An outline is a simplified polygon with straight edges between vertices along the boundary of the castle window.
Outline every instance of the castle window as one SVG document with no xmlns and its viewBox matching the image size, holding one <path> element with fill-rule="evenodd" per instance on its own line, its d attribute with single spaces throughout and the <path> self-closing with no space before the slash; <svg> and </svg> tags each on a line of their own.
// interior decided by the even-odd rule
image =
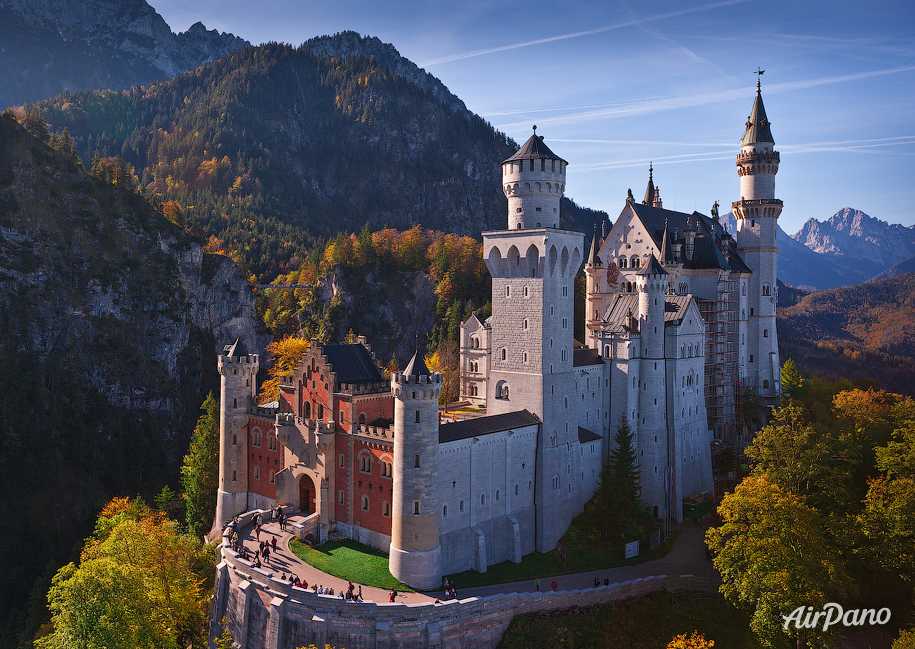
<svg viewBox="0 0 915 649">
<path fill-rule="evenodd" d="M 364 512 L 369 510 L 369 500 L 367 496 L 363 495 L 361 499 L 361 508 Z"/>
<path fill-rule="evenodd" d="M 567 297 L 568 295 L 568 288 L 567 286 L 563 286 L 562 289 L 562 295 L 563 297 Z"/>
<path fill-rule="evenodd" d="M 343 489 L 338 492 L 338 504 L 343 505 L 345 496 Z"/>
<path fill-rule="evenodd" d="M 344 454 L 340 453 L 342 454 L 339 454 L 339 468 L 344 468 L 345 458 Z"/>
<path fill-rule="evenodd" d="M 464 502 L 462 499 L 459 504 L 459 511 L 462 512 L 464 511 Z"/>
<path fill-rule="evenodd" d="M 621 257 L 618 263 L 620 269 L 626 269 L 627 267 L 627 258 L 625 257 Z"/>
<path fill-rule="evenodd" d="M 233 483 L 235 480 L 236 482 L 236 471 L 233 471 L 232 478 Z"/>
<path fill-rule="evenodd" d="M 485 494 L 481 494 L 480 504 L 483 506 L 485 505 Z"/>
<path fill-rule="evenodd" d="M 260 475 L 259 466 L 255 465 L 253 472 L 253 478 L 254 480 L 258 480 L 260 479 Z"/>
<path fill-rule="evenodd" d="M 550 310 L 550 316 L 553 317 L 554 315 L 554 306 L 551 305 Z"/>
<path fill-rule="evenodd" d="M 443 511 L 442 515 L 443 517 L 447 517 L 447 505 L 444 505 L 443 507 Z"/>
<path fill-rule="evenodd" d="M 637 255 L 633 255 L 630 260 L 631 268 L 635 269 L 640 267 L 640 260 L 638 256 Z"/>
<path fill-rule="evenodd" d="M 565 409 L 568 409 L 568 397 L 564 397 L 564 405 Z"/>
<path fill-rule="evenodd" d="M 604 356 L 605 358 L 609 358 L 610 356 L 610 347 L 609 345 L 605 345 L 604 348 Z"/>
<path fill-rule="evenodd" d="M 420 456 L 419 454 L 415 454 L 414 459 L 414 468 L 419 468 L 420 466 Z"/>
<path fill-rule="evenodd" d="M 420 423 L 420 412 L 421 411 L 417 410 L 415 412 L 415 423 Z"/>
<path fill-rule="evenodd" d="M 420 502 L 418 501 L 414 501 L 413 506 L 413 514 L 416 515 L 420 515 Z"/>
<path fill-rule="evenodd" d="M 360 471 L 364 473 L 371 473 L 372 467 L 372 461 L 370 456 L 364 454 L 360 456 Z"/>
<path fill-rule="evenodd" d="M 268 450 L 273 450 L 273 451 L 277 450 L 277 442 L 276 438 L 272 435 L 268 435 L 267 439 L 268 443 Z"/>
<path fill-rule="evenodd" d="M 261 447 L 261 435 L 260 431 L 256 430 L 254 432 L 253 438 L 252 445 L 256 447 Z"/>
<path fill-rule="evenodd" d="M 751 317 L 754 316 L 754 309 L 752 306 L 750 309 L 750 315 Z"/>
<path fill-rule="evenodd" d="M 523 363 L 527 363 L 528 361 L 528 356 L 527 352 L 523 352 L 522 355 L 522 361 Z"/>
<path fill-rule="evenodd" d="M 345 422 L 345 412 L 342 408 L 339 412 L 339 422 L 342 426 Z"/>
<path fill-rule="evenodd" d="M 505 348 L 504 347 L 501 351 L 501 360 L 504 361 L 505 361 L 507 357 L 507 353 Z"/>
<path fill-rule="evenodd" d="M 770 294 L 770 285 L 767 283 L 762 285 L 762 295 L 765 296 L 769 296 Z"/>
<path fill-rule="evenodd" d="M 233 433 L 233 445 L 236 445 L 237 443 L 237 435 L 234 435 Z"/>
<path fill-rule="evenodd" d="M 568 320 L 567 318 L 563 318 L 562 321 L 562 327 L 563 329 L 567 329 L 568 327 Z"/>
<path fill-rule="evenodd" d="M 766 329 L 764 329 L 764 338 L 768 338 L 768 330 Z"/>
<path fill-rule="evenodd" d="M 528 287 L 524 285 L 522 295 L 524 297 L 528 297 Z M 532 277 L 535 271 L 532 270 Z"/>
<path fill-rule="evenodd" d="M 533 490 L 532 489 L 532 481 L 529 481 L 529 491 Z"/>
<path fill-rule="evenodd" d="M 496 492 L 496 501 L 499 501 L 500 499 L 500 492 L 498 489 Z"/>
<path fill-rule="evenodd" d="M 753 361 L 753 357 L 754 359 L 753 355 L 750 355 L 749 358 L 749 362 L 752 363 Z"/>
<path fill-rule="evenodd" d="M 233 408 L 237 408 L 237 399 L 233 399 Z"/>
<path fill-rule="evenodd" d="M 558 474 L 553 475 L 552 483 L 552 487 L 554 490 L 558 490 L 560 486 L 560 479 Z"/>
<path fill-rule="evenodd" d="M 360 425 L 364 425 L 366 422 L 366 415 L 362 412 L 359 416 L 358 420 Z"/>
<path fill-rule="evenodd" d="M 317 407 L 317 417 L 320 421 L 324 419 L 324 405 L 319 403 Z"/>
<path fill-rule="evenodd" d="M 270 470 L 268 476 L 268 482 L 271 484 L 275 484 L 275 472 L 272 470 Z"/>
<path fill-rule="evenodd" d="M 506 297 L 510 297 L 510 286 L 506 286 L 505 289 L 505 295 Z"/>
<path fill-rule="evenodd" d="M 763 383 L 763 388 L 764 390 L 768 390 L 769 388 L 769 382 L 768 380 L 764 380 Z"/>
<path fill-rule="evenodd" d="M 516 496 L 517 496 L 519 492 L 518 486 L 516 483 L 514 490 L 515 497 Z"/>
<path fill-rule="evenodd" d="M 304 406 L 305 416 L 306 420 L 311 418 L 311 406 L 310 402 L 305 402 Z"/>
<path fill-rule="evenodd" d="M 741 290 L 741 294 L 744 296 L 746 296 L 746 283 L 742 283 Z"/>
<path fill-rule="evenodd" d="M 527 330 L 528 328 L 528 319 L 523 319 L 522 322 L 522 330 Z"/>
<path fill-rule="evenodd" d="M 541 159 L 541 171 L 545 171 L 545 159 Z"/>
</svg>

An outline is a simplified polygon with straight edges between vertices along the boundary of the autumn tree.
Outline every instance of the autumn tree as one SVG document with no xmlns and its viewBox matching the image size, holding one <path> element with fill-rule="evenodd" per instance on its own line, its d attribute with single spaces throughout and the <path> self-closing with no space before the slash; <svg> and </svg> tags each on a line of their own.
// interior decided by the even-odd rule
<svg viewBox="0 0 915 649">
<path fill-rule="evenodd" d="M 291 375 L 307 350 L 310 342 L 294 335 L 289 335 L 268 345 L 265 350 L 271 355 L 273 362 L 268 371 L 269 378 L 262 384 L 260 393 L 257 401 L 262 404 L 281 399 L 280 390 L 280 383 L 282 377 Z"/>
<path fill-rule="evenodd" d="M 787 398 L 796 398 L 803 395 L 804 381 L 796 365 L 793 360 L 788 358 L 782 366 L 781 371 L 781 379 L 783 396 Z"/>
<path fill-rule="evenodd" d="M 819 629 L 784 629 L 784 617 L 802 605 L 820 611 L 826 602 L 847 601 L 854 588 L 839 552 L 831 538 L 824 531 L 826 527 L 819 513 L 805 505 L 801 499 L 777 486 L 765 475 L 751 475 L 724 497 L 718 511 L 723 524 L 706 532 L 707 544 L 715 554 L 714 563 L 722 578 L 721 591 L 727 599 L 751 611 L 751 628 L 767 643 L 783 643 L 786 636 L 801 640 L 813 647 L 829 647 L 834 636 Z"/>
<path fill-rule="evenodd" d="M 694 630 L 691 635 L 681 634 L 672 639 L 667 645 L 667 649 L 711 649 L 715 645 L 714 641 L 708 640 L 699 632 Z"/>
<path fill-rule="evenodd" d="M 457 400 L 460 393 L 460 375 L 459 368 L 460 358 L 457 345 L 446 337 L 439 345 L 433 354 L 425 359 L 427 367 L 431 372 L 439 372 L 443 373 L 442 386 L 442 393 L 440 397 L 440 404 L 446 405 Z"/>
<path fill-rule="evenodd" d="M 218 406 L 211 392 L 200 407 L 203 412 L 199 418 L 181 469 L 181 481 L 184 492 L 187 528 L 192 536 L 200 537 L 210 531 L 214 522 L 218 486 L 220 429 Z"/>
</svg>

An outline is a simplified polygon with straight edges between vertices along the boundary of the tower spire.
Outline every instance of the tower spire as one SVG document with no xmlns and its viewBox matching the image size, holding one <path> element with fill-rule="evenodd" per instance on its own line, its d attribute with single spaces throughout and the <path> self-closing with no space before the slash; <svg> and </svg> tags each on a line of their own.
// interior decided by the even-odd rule
<svg viewBox="0 0 915 649">
<path fill-rule="evenodd" d="M 588 261 L 588 266 L 601 266 L 602 264 L 601 260 L 597 253 L 598 245 L 597 227 L 595 223 L 594 227 L 594 231 L 591 248 Z"/>
<path fill-rule="evenodd" d="M 654 206 L 656 195 L 656 190 L 653 181 L 653 166 L 650 162 L 649 171 L 649 179 L 644 199 L 642 200 L 643 205 Z"/>
<path fill-rule="evenodd" d="M 767 118 L 765 109 L 761 95 L 761 84 L 758 76 L 756 97 L 754 103 L 751 113 L 746 124 L 745 134 L 741 140 L 741 145 L 760 143 L 774 144 L 774 140 L 770 128 L 771 124 Z"/>
</svg>

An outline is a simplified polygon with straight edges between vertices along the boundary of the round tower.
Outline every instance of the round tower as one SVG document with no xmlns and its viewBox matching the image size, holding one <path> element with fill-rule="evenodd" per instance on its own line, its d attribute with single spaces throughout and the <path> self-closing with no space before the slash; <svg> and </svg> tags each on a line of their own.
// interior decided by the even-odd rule
<svg viewBox="0 0 915 649">
<path fill-rule="evenodd" d="M 236 515 L 246 511 L 248 495 L 247 446 L 247 414 L 250 399 L 256 395 L 256 375 L 259 369 L 259 359 L 257 354 L 249 354 L 239 338 L 234 343 L 225 347 L 222 355 L 218 356 L 218 368 L 221 378 L 219 410 L 220 418 L 220 443 L 219 476 L 216 511 L 214 527 L 220 529 Z"/>
<path fill-rule="evenodd" d="M 560 208 L 560 200 L 564 192 L 567 162 L 552 152 L 545 144 L 542 136 L 537 136 L 535 126 L 534 133 L 522 147 L 511 157 L 502 162 L 502 172 L 503 190 L 508 200 L 508 229 L 559 228 Z"/>
<path fill-rule="evenodd" d="M 741 200 L 731 203 L 737 222 L 737 251 L 752 272 L 748 282 L 747 361 L 745 381 L 760 396 L 763 403 L 774 405 L 781 387 L 776 327 L 776 276 L 778 219 L 783 207 L 782 201 L 775 198 L 775 177 L 778 171 L 780 156 L 774 148 L 774 140 L 761 95 L 761 88 L 758 80 L 755 102 L 747 122 L 736 164 L 740 181 Z"/>
<path fill-rule="evenodd" d="M 649 260 L 636 274 L 636 283 L 639 294 L 639 329 L 642 347 L 641 358 L 664 358 L 664 325 L 665 295 L 667 291 L 668 273 L 661 265 L 653 254 Z"/>
<path fill-rule="evenodd" d="M 439 535 L 438 488 L 438 446 L 439 442 L 438 401 L 442 387 L 442 373 L 429 373 L 418 351 L 402 373 L 392 373 L 391 384 L 395 402 L 394 419 L 394 463 L 392 529 L 388 568 L 393 576 L 414 588 L 425 590 L 441 586 L 441 565 Z"/>
</svg>

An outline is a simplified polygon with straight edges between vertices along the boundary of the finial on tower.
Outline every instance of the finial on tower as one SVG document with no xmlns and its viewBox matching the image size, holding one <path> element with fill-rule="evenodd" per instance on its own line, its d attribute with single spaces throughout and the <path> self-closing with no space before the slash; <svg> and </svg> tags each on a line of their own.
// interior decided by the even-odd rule
<svg viewBox="0 0 915 649">
<path fill-rule="evenodd" d="M 536 134 L 537 126 L 535 125 L 532 126 L 533 130 L 535 136 Z"/>
<path fill-rule="evenodd" d="M 650 162 L 649 171 L 649 180 L 651 181 L 653 178 L 653 164 L 654 163 Z"/>
</svg>

